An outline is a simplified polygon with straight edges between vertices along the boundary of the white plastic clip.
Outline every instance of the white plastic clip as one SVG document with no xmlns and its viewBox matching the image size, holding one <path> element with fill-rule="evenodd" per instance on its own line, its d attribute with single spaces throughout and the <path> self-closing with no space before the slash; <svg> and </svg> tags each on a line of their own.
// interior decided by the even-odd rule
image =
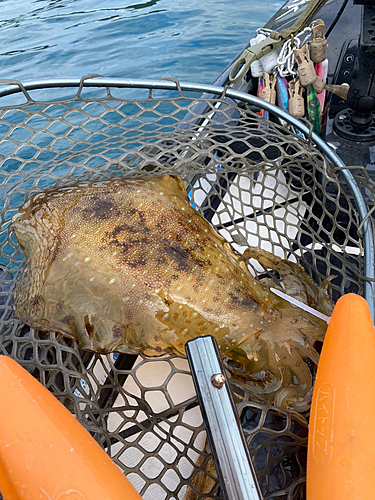
<svg viewBox="0 0 375 500">
<path fill-rule="evenodd" d="M 264 72 L 268 73 L 270 74 L 277 65 L 278 53 L 275 49 L 259 59 L 263 67 Z M 264 37 L 260 40 L 263 40 L 268 37 L 271 32 L 271 30 L 267 30 L 267 29 L 262 28 L 257 30 L 257 35 L 256 39 L 259 36 Z"/>
<path fill-rule="evenodd" d="M 263 66 L 261 60 L 256 60 L 250 65 L 251 71 L 252 76 L 256 78 L 261 77 L 264 71 Z M 260 34 L 259 33 L 256 37 L 251 39 L 250 42 L 250 46 L 255 46 L 266 38 L 264 35 Z"/>
</svg>

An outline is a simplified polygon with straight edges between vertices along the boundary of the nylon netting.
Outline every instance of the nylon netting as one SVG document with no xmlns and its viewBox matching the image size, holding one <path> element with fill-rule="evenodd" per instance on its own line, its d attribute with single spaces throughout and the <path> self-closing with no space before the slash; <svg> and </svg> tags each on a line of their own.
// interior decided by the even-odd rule
<svg viewBox="0 0 375 500">
<path fill-rule="evenodd" d="M 12 316 L 12 291 L 24 264 L 24 257 L 8 225 L 12 217 L 31 194 L 48 187 L 70 185 L 82 179 L 163 175 L 170 173 L 182 175 L 192 203 L 238 251 L 243 252 L 248 245 L 254 245 L 300 263 L 319 285 L 329 275 L 335 276 L 329 284 L 329 292 L 333 300 L 350 291 L 363 293 L 363 248 L 355 202 L 342 176 L 310 142 L 281 124 L 264 119 L 243 103 L 236 103 L 224 97 L 210 99 L 190 94 L 126 97 L 120 91 L 107 88 L 106 92 L 91 89 L 78 96 L 70 95 L 66 88 L 64 98 L 45 90 L 22 103 L 13 104 L 10 96 L 0 109 L 1 203 L 0 263 L 1 267 L 0 320 L 0 352 L 15 359 L 47 387 L 83 424 L 123 471 L 145 499 L 192 499 L 221 497 L 205 435 L 204 427 L 186 359 L 175 355 L 158 358 L 116 354 L 102 356 L 80 350 L 73 341 L 53 332 L 43 333 L 23 325 Z M 276 409 L 233 383 L 232 388 L 264 496 L 268 499 L 303 499 L 304 495 L 307 426 L 291 412 Z M 371 208 L 372 204 L 372 181 L 358 168 L 355 174 Z M 249 261 L 250 270 L 259 277 L 266 276 L 278 283 L 277 270 L 267 270 Z"/>
</svg>

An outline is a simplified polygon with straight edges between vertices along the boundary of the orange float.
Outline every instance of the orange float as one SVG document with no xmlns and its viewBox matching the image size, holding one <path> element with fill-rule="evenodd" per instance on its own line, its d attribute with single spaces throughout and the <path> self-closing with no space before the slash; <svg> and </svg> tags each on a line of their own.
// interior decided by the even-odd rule
<svg viewBox="0 0 375 500">
<path fill-rule="evenodd" d="M 5 500 L 95 500 L 99 499 L 118 500 L 141 500 L 140 496 L 116 465 L 68 410 L 45 388 L 25 370 L 13 360 L 4 356 L 0 356 L 0 490 Z"/>
<path fill-rule="evenodd" d="M 307 500 L 374 500 L 375 495 L 375 330 L 367 303 L 362 297 L 354 294 L 348 294 L 339 299 L 334 309 L 327 331 L 318 367 L 312 402 L 308 444 L 307 479 Z"/>
</svg>

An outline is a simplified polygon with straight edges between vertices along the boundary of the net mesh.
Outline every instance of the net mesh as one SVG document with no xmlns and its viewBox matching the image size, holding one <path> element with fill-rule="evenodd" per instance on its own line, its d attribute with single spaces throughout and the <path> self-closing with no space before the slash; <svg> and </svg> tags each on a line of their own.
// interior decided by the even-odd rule
<svg viewBox="0 0 375 500">
<path fill-rule="evenodd" d="M 234 102 L 225 97 L 205 98 L 192 94 L 152 92 L 143 97 L 107 87 L 72 95 L 64 88 L 64 96 L 51 90 L 37 91 L 23 103 L 11 101 L 20 97 L 7 97 L 0 109 L 0 215 L 1 219 L 0 248 L 0 352 L 15 359 L 47 387 L 79 420 L 114 460 L 145 499 L 177 499 L 220 498 L 220 490 L 207 442 L 202 419 L 186 359 L 178 355 L 152 359 L 139 355 L 98 355 L 80 350 L 74 341 L 52 332 L 39 332 L 22 324 L 12 316 L 13 289 L 24 264 L 24 257 L 10 229 L 10 219 L 30 196 L 41 189 L 74 184 L 77 180 L 178 174 L 183 177 L 191 203 L 241 254 L 250 244 L 302 264 L 309 275 L 319 284 L 329 276 L 334 276 L 327 287 L 332 300 L 347 292 L 362 293 L 364 278 L 362 241 L 355 201 L 341 173 L 307 140 L 275 121 L 264 119 L 242 102 Z M 232 389 L 265 499 L 303 499 L 304 495 L 307 426 L 291 412 L 278 410 L 233 383 Z M 362 168 L 353 171 L 371 210 L 373 204 L 373 183 Z M 249 271 L 262 278 L 266 276 L 277 284 L 280 278 L 276 270 L 265 269 L 250 260 Z"/>
</svg>

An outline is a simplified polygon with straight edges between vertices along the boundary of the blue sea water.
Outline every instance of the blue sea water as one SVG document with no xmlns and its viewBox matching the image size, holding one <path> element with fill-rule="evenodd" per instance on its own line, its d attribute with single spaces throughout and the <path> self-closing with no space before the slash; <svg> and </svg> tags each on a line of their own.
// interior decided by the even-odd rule
<svg viewBox="0 0 375 500">
<path fill-rule="evenodd" d="M 246 44 L 257 28 L 262 26 L 281 5 L 273 0 L 152 0 L 146 1 L 120 0 L 1 0 L 0 5 L 0 78 L 26 80 L 80 77 L 89 73 L 96 73 L 109 77 L 138 78 L 153 78 L 176 77 L 180 80 L 211 83 Z"/>
<path fill-rule="evenodd" d="M 176 77 L 182 81 L 212 83 L 248 42 L 257 28 L 263 26 L 281 5 L 273 0 L 188 0 L 152 0 L 135 3 L 135 0 L 0 0 L 0 79 L 16 79 L 22 81 L 62 78 L 77 78 L 92 73 L 118 78 L 151 78 Z M 36 136 L 26 145 L 31 132 L 22 126 L 24 118 L 18 110 L 6 115 L 8 122 L 0 127 L 0 154 L 5 159 L 1 171 L 11 174 L 22 167 L 22 175 L 8 179 L 0 194 L 0 210 L 8 200 L 10 204 L 5 219 L 7 223 L 24 200 L 24 193 L 18 193 L 9 201 L 5 192 L 13 183 L 22 182 L 24 174 L 50 162 L 59 162 L 60 175 L 64 175 L 71 167 L 64 164 L 64 157 L 76 154 L 88 145 L 81 143 L 88 132 L 80 129 L 80 114 L 75 122 L 74 113 L 68 115 L 72 121 L 69 142 L 66 137 L 49 145 L 52 140 L 51 133 L 68 134 L 66 122 L 60 123 L 62 111 L 56 107 L 55 123 L 51 127 L 45 115 L 41 124 L 28 120 L 28 127 L 35 127 Z M 35 99 L 49 100 L 68 96 L 68 89 L 58 89 L 52 94 L 44 89 L 31 95 Z M 47 177 L 38 180 L 38 189 L 55 183 L 55 179 Z M 115 130 L 118 119 L 116 114 L 107 113 L 106 118 Z M 23 144 L 17 151 L 15 159 L 9 156 L 16 150 L 13 140 Z M 11 134 L 11 141 L 6 138 L 11 124 L 19 125 Z M 104 140 L 99 133 L 90 138 L 90 142 Z M 105 161 L 95 155 L 87 162 L 100 162 Z M 130 96 L 138 98 L 139 89 L 135 89 Z M 7 258 L 0 258 L 0 264 L 7 265 Z M 0 185 L 5 182 L 5 174 L 0 177 Z M 1 103 L 7 105 L 7 98 L 2 97 Z M 77 89 L 72 89 L 69 96 L 73 97 Z M 21 95 L 15 97 L 23 102 L 25 98 Z M 14 104 L 12 95 L 9 104 Z M 128 147 L 134 147 L 130 140 Z M 169 120 L 174 123 L 176 116 Z M 36 115 L 35 120 L 42 120 Z"/>
</svg>

